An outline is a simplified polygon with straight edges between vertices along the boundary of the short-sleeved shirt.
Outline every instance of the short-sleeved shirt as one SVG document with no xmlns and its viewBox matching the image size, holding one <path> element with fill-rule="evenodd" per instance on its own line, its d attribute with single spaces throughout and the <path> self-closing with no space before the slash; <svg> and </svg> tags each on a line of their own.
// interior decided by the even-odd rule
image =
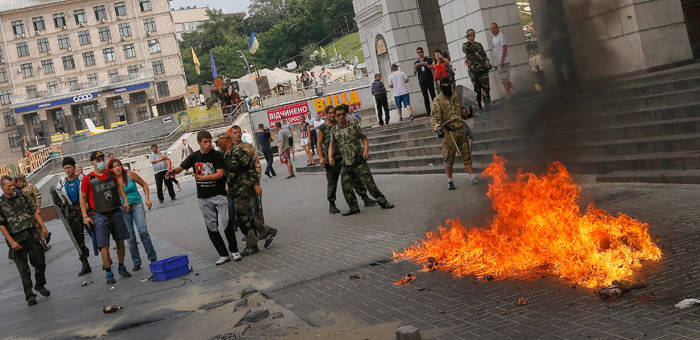
<svg viewBox="0 0 700 340">
<path fill-rule="evenodd" d="M 189 156 L 193 151 L 189 145 L 187 144 L 183 144 L 181 147 L 183 153 L 183 157 L 185 158 Z"/>
<path fill-rule="evenodd" d="M 423 83 L 432 82 L 433 80 L 433 74 L 431 69 L 427 66 L 420 66 L 417 71 L 417 75 L 418 77 L 419 83 Z M 433 63 L 432 59 L 428 57 L 424 57 L 424 62 L 429 65 Z M 419 59 L 415 61 L 414 65 L 419 63 L 422 61 Z"/>
<path fill-rule="evenodd" d="M 213 150 L 205 154 L 204 154 L 199 151 L 194 152 L 183 161 L 180 166 L 185 169 L 194 168 L 195 174 L 203 176 L 215 174 L 219 169 L 224 169 L 224 159 L 222 154 L 215 150 Z M 208 198 L 226 194 L 225 186 L 226 182 L 224 177 L 221 178 L 213 181 L 196 181 L 197 193 L 197 198 Z"/>
<path fill-rule="evenodd" d="M 93 175 L 96 178 L 101 181 L 104 181 L 110 176 L 114 177 L 115 182 L 119 182 L 117 176 L 110 170 L 106 170 L 101 176 L 97 175 L 94 171 L 87 175 L 83 177 L 81 184 L 81 192 L 87 194 L 88 200 L 88 204 L 91 209 L 95 209 L 94 198 L 94 193 L 90 182 Z"/>
<path fill-rule="evenodd" d="M 256 132 L 256 136 L 258 143 L 262 149 L 262 150 L 266 150 L 271 149 L 270 140 L 270 133 L 266 131 L 258 131 L 260 132 Z"/>
<path fill-rule="evenodd" d="M 72 181 L 67 180 L 66 178 L 64 188 L 71 202 L 70 203 L 74 205 L 79 203 L 79 198 L 81 182 L 79 177 L 77 177 Z"/>
<path fill-rule="evenodd" d="M 388 79 L 390 83 L 393 87 L 395 97 L 401 96 L 410 93 L 405 82 L 407 76 L 401 71 L 395 71 L 390 75 Z"/>
<path fill-rule="evenodd" d="M 4 225 L 7 229 L 9 233 L 13 235 L 32 228 L 35 227 L 34 220 L 34 213 L 36 210 L 36 205 L 31 199 L 23 195 L 16 195 L 11 198 L 5 195 L 0 198 L 0 225 Z"/>
<path fill-rule="evenodd" d="M 343 164 L 348 165 L 352 165 L 362 156 L 363 150 L 363 144 L 362 142 L 366 137 L 359 126 L 355 124 L 349 124 L 345 127 L 341 127 L 336 124 L 331 130 L 331 144 L 334 148 L 334 152 L 340 152 L 343 159 Z"/>
<path fill-rule="evenodd" d="M 292 136 L 289 128 L 283 128 L 279 130 L 278 134 L 278 138 L 280 141 L 284 141 L 285 147 L 285 148 L 290 147 L 292 146 L 287 144 L 289 144 L 289 138 L 293 137 Z"/>
<path fill-rule="evenodd" d="M 503 51 L 505 46 L 506 46 L 506 42 L 504 38 L 503 32 L 499 32 L 499 34 L 493 37 L 492 42 L 493 48 L 492 55 L 493 57 L 492 61 L 494 65 L 500 65 L 501 59 L 503 55 Z M 507 63 L 507 56 L 504 62 Z"/>
<path fill-rule="evenodd" d="M 162 160 L 156 163 L 152 163 L 153 170 L 155 175 L 156 174 L 168 170 L 166 162 Z M 166 156 L 161 152 L 159 153 L 153 153 L 149 154 L 149 161 L 152 161 Z"/>
</svg>

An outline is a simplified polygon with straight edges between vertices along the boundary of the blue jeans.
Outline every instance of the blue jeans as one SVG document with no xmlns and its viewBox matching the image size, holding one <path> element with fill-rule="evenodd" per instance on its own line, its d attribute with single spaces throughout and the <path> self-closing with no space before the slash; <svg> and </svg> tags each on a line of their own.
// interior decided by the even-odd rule
<svg viewBox="0 0 700 340">
<path fill-rule="evenodd" d="M 124 220 L 130 235 L 128 242 L 129 249 L 132 259 L 133 265 L 142 265 L 135 232 L 137 231 L 142 244 L 147 254 L 149 261 L 153 262 L 158 259 L 149 234 L 147 230 L 145 209 L 142 203 L 130 204 L 130 213 L 123 213 Z"/>
</svg>

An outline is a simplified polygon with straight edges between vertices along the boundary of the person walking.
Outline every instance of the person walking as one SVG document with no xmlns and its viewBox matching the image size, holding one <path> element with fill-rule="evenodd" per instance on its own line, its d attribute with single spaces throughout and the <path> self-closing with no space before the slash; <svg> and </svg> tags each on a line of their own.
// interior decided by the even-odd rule
<svg viewBox="0 0 700 340">
<path fill-rule="evenodd" d="M 396 106 L 400 121 L 403 121 L 402 114 L 402 104 L 408 111 L 410 120 L 413 120 L 412 110 L 410 102 L 409 90 L 406 84 L 410 81 L 403 71 L 399 71 L 399 68 L 397 64 L 392 64 L 391 67 L 392 73 L 389 77 L 389 88 L 394 88 L 394 97 Z M 336 111 L 336 117 L 338 114 Z"/>
<path fill-rule="evenodd" d="M 261 148 L 267 164 L 266 168 L 264 173 L 269 177 L 276 176 L 273 166 L 274 159 L 273 154 L 271 147 L 272 138 L 269 132 L 265 130 L 265 126 L 262 123 L 258 125 L 258 132 L 256 132 L 256 136 L 258 143 Z"/>
<path fill-rule="evenodd" d="M 172 173 L 166 172 L 165 176 L 165 180 L 166 186 L 167 187 L 167 183 L 170 182 L 171 187 L 173 183 L 177 186 L 177 192 L 180 192 L 182 189 L 180 184 L 175 175 L 170 174 Z M 173 169 L 172 162 L 170 158 L 166 158 L 165 161 L 167 170 L 169 171 Z M 167 188 L 163 188 L 163 192 L 164 194 Z"/>
<path fill-rule="evenodd" d="M 331 130 L 331 136 L 328 159 L 331 166 L 335 166 L 335 153 L 340 153 L 342 157 L 341 185 L 345 199 L 349 206 L 350 210 L 341 215 L 345 216 L 356 214 L 360 212 L 358 203 L 353 190 L 353 183 L 359 180 L 367 189 L 372 196 L 377 200 L 379 205 L 384 209 L 390 209 L 395 206 L 388 202 L 376 185 L 373 178 L 367 162 L 369 158 L 369 143 L 367 138 L 358 125 L 348 123 L 346 114 L 348 110 L 348 105 L 342 104 L 335 107 L 337 121 L 337 125 Z"/>
<path fill-rule="evenodd" d="M 496 64 L 494 68 L 496 69 L 497 73 L 503 84 L 507 95 L 509 98 L 512 94 L 513 83 L 510 80 L 510 64 L 508 61 L 508 47 L 503 34 L 496 22 L 490 24 L 490 29 L 493 35 L 492 42 L 492 52 L 493 60 Z"/>
<path fill-rule="evenodd" d="M 41 214 L 41 207 L 42 195 L 38 188 L 32 183 L 28 183 L 24 175 L 19 175 L 14 178 L 16 190 L 20 190 L 23 195 L 27 197 L 35 203 L 37 209 Z M 41 240 L 40 242 L 44 251 L 48 251 L 51 247 L 48 243 L 50 242 L 51 234 L 49 231 L 47 238 Z"/>
<path fill-rule="evenodd" d="M 108 163 L 108 168 L 113 171 L 116 176 L 120 177 L 130 207 L 129 212 L 125 212 L 123 215 L 125 223 L 130 235 L 128 244 L 133 266 L 132 271 L 140 271 L 142 263 L 137 241 L 137 234 L 140 239 L 148 258 L 151 263 L 157 261 L 157 255 L 152 243 L 152 241 L 147 229 L 146 213 L 144 207 L 144 203 L 149 210 L 152 206 L 149 195 L 149 186 L 136 172 L 125 169 L 119 159 L 114 159 Z M 143 200 L 138 190 L 137 184 L 143 189 L 145 201 Z"/>
<path fill-rule="evenodd" d="M 151 147 L 152 153 L 147 156 L 152 165 L 156 183 L 156 190 L 158 199 L 160 204 L 164 203 L 163 186 L 164 181 L 171 199 L 172 201 L 176 200 L 176 197 L 172 181 L 166 181 L 166 176 L 168 169 L 166 161 L 167 157 L 164 153 L 160 152 L 158 147 L 155 143 Z"/>
<path fill-rule="evenodd" d="M 83 176 L 76 173 L 75 160 L 71 157 L 65 157 L 62 162 L 64 172 L 66 176 L 59 180 L 55 186 L 55 190 L 60 199 L 59 209 L 62 211 L 68 223 L 68 227 L 79 249 L 79 259 L 82 265 L 81 269 L 78 274 L 79 277 L 91 272 L 91 268 L 88 259 L 90 253 L 85 243 L 84 225 L 80 208 L 80 189 Z"/>
<path fill-rule="evenodd" d="M 377 114 L 379 125 L 382 126 L 385 124 L 389 125 L 390 118 L 390 114 L 388 106 L 387 91 L 382 81 L 382 77 L 380 73 L 375 73 L 375 79 L 371 86 L 371 92 L 375 99 L 377 110 Z M 383 119 L 382 111 L 384 111 L 384 117 Z M 328 111 L 328 108 L 325 110 Z"/>
<path fill-rule="evenodd" d="M 0 198 L 0 231 L 14 252 L 14 261 L 20 276 L 26 300 L 29 306 L 38 304 L 34 290 L 45 296 L 50 296 L 50 291 L 45 288 L 46 283 L 45 270 L 46 266 L 44 252 L 39 241 L 48 237 L 48 231 L 35 204 L 29 197 L 17 194 L 14 180 L 8 176 L 3 176 L 0 180 L 0 186 L 4 194 Z M 32 286 L 31 271 L 29 264 L 35 268 L 35 282 Z"/>
<path fill-rule="evenodd" d="M 328 79 L 329 80 L 332 73 L 328 71 L 327 70 L 325 66 L 323 66 L 321 70 L 321 72 L 319 76 L 321 80 L 323 88 L 324 87 L 326 87 L 328 83 Z"/>
<path fill-rule="evenodd" d="M 114 239 L 117 245 L 118 273 L 125 278 L 132 277 L 124 265 L 125 248 L 124 241 L 129 239 L 130 235 L 125 223 L 123 214 L 131 212 L 123 186 L 122 179 L 117 177 L 112 171 L 108 169 L 105 160 L 105 155 L 99 151 L 93 151 L 90 156 L 90 160 L 95 170 L 83 178 L 81 185 L 80 204 L 84 224 L 95 229 L 97 245 L 100 249 L 107 284 L 114 284 L 116 281 L 111 269 L 112 261 L 109 250 L 110 234 Z M 117 197 L 121 198 L 123 205 Z"/>
<path fill-rule="evenodd" d="M 290 145 L 289 140 L 291 140 L 291 132 L 289 128 L 283 128 L 281 123 L 279 122 L 275 122 L 275 127 L 278 132 L 278 138 L 280 142 L 279 151 L 280 163 L 286 165 L 288 169 L 289 175 L 285 178 L 287 179 L 295 177 L 293 169 L 293 165 L 290 159 L 290 151 L 294 148 Z"/>
<path fill-rule="evenodd" d="M 337 185 L 340 177 L 342 165 L 342 157 L 341 153 L 335 153 L 334 165 L 330 165 L 329 158 L 329 149 L 332 129 L 336 124 L 336 120 L 335 109 L 330 105 L 326 110 L 326 123 L 319 128 L 319 136 L 318 145 L 320 161 L 320 165 L 324 168 L 327 181 L 327 199 L 329 202 L 329 212 L 334 215 L 341 212 L 335 205 L 336 198 Z M 353 186 L 355 191 L 363 200 L 366 207 L 376 205 L 377 201 L 373 200 L 367 196 L 367 191 L 363 184 L 359 181 L 354 181 Z"/>
<path fill-rule="evenodd" d="M 229 209 L 229 202 L 226 195 L 226 180 L 224 176 L 224 159 L 222 153 L 215 150 L 212 141 L 212 136 L 207 130 L 202 130 L 197 133 L 197 141 L 201 150 L 194 152 L 176 168 L 170 171 L 174 176 L 186 169 L 193 168 L 197 191 L 197 201 L 204 220 L 208 235 L 214 247 L 219 255 L 219 259 L 214 263 L 217 265 L 221 265 L 232 260 L 237 261 L 241 259 L 235 234 L 235 227 L 230 223 L 231 213 Z M 224 227 L 224 234 L 228 243 L 228 251 L 219 230 L 219 226 Z"/>
<path fill-rule="evenodd" d="M 287 140 L 287 143 L 290 148 L 291 160 L 295 160 L 294 137 L 293 139 L 293 135 L 294 131 L 292 125 L 286 118 L 282 118 L 282 127 L 288 129 L 289 131 L 289 136 Z"/>
<path fill-rule="evenodd" d="M 183 146 L 182 144 L 181 149 L 181 158 L 179 159 L 183 160 L 187 158 L 193 151 L 193 149 L 188 144 L 187 139 L 182 139 Z M 184 173 L 187 175 L 191 174 L 187 171 Z"/>
<path fill-rule="evenodd" d="M 445 173 L 447 177 L 448 185 L 448 190 L 455 190 L 453 179 L 453 166 L 455 159 L 455 153 L 458 152 L 463 162 L 472 184 L 476 184 L 478 182 L 474 174 L 471 159 L 471 152 L 469 142 L 467 135 L 467 127 L 463 120 L 467 118 L 467 112 L 461 110 L 460 99 L 453 91 L 450 77 L 445 77 L 440 82 L 441 92 L 432 103 L 431 114 L 431 126 L 436 133 L 442 140 L 442 153 L 444 160 Z"/>
<path fill-rule="evenodd" d="M 468 41 L 463 44 L 462 49 L 465 55 L 465 65 L 467 66 L 469 75 L 475 91 L 477 95 L 477 102 L 478 106 L 481 111 L 487 110 L 490 103 L 490 96 L 489 71 L 492 68 L 490 62 L 481 44 L 475 41 L 475 29 L 468 29 L 466 35 Z"/>
<path fill-rule="evenodd" d="M 426 110 L 426 112 L 430 113 L 430 103 L 436 97 L 433 76 L 433 61 L 431 58 L 424 56 L 424 51 L 422 47 L 418 47 L 416 51 L 419 59 L 414 62 L 414 75 L 417 75 Z"/>
<path fill-rule="evenodd" d="M 315 165 L 314 158 L 312 153 L 310 149 L 310 126 L 307 120 L 303 120 L 299 128 L 300 134 L 300 140 L 302 147 L 303 147 L 308 159 L 307 163 L 307 167 Z"/>
<path fill-rule="evenodd" d="M 316 155 L 317 133 L 317 128 L 316 130 L 318 115 L 316 119 L 312 118 L 312 117 L 311 113 L 307 113 L 305 119 L 309 127 L 310 148 L 311 150 L 312 155 Z"/>
</svg>

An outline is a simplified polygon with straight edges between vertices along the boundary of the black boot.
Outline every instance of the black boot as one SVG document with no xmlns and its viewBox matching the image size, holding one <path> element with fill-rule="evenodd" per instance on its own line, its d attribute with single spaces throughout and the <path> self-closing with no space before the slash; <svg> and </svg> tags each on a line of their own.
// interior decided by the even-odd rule
<svg viewBox="0 0 700 340">
<path fill-rule="evenodd" d="M 365 194 L 366 195 L 361 195 L 361 197 L 364 202 L 364 206 L 366 207 L 373 206 L 377 205 L 378 202 L 377 201 L 370 198 Z"/>
<path fill-rule="evenodd" d="M 341 214 L 343 216 L 347 216 L 360 213 L 360 211 L 358 207 L 353 207 L 348 211 Z"/>
<path fill-rule="evenodd" d="M 335 205 L 334 201 L 329 201 L 329 211 L 331 214 L 335 214 L 340 213 L 340 211 Z"/>
<path fill-rule="evenodd" d="M 81 276 L 87 274 L 91 272 L 91 268 L 87 259 L 86 258 L 80 260 L 82 264 L 82 267 L 79 273 L 78 272 L 78 276 Z"/>
<path fill-rule="evenodd" d="M 395 206 L 387 201 L 384 201 L 386 202 L 380 203 L 381 208 L 384 209 L 391 209 Z"/>
</svg>

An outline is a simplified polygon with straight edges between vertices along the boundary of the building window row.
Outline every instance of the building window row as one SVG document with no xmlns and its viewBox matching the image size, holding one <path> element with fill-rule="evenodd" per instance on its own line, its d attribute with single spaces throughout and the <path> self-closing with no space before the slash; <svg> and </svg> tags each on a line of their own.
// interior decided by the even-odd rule
<svg viewBox="0 0 700 340">
<path fill-rule="evenodd" d="M 9 133 L 8 136 L 10 147 L 18 147 L 22 146 L 22 140 L 18 132 L 11 132 L 13 133 Z"/>
<path fill-rule="evenodd" d="M 8 127 L 15 126 L 16 124 L 14 116 L 15 115 L 11 112 L 13 111 L 7 111 L 3 112 L 5 126 Z"/>
<path fill-rule="evenodd" d="M 32 18 L 33 25 L 36 32 L 44 31 L 46 27 L 45 28 L 45 24 L 43 16 L 39 16 L 41 17 L 36 17 Z"/>
<path fill-rule="evenodd" d="M 37 40 L 37 42 L 38 48 L 40 53 L 46 53 L 50 51 L 50 47 L 48 38 L 41 38 Z"/>
<path fill-rule="evenodd" d="M 147 18 L 143 20 L 146 34 L 147 33 L 151 33 L 156 31 L 157 30 L 155 20 L 154 18 Z"/>
<path fill-rule="evenodd" d="M 7 105 L 7 104 L 11 104 L 11 94 L 10 90 L 4 90 L 0 91 L 0 104 Z"/>
<path fill-rule="evenodd" d="M 95 55 L 94 57 L 94 52 L 90 51 L 82 54 L 85 66 L 92 66 L 96 64 Z"/>
<path fill-rule="evenodd" d="M 34 73 L 33 72 L 33 67 L 31 63 L 20 64 L 21 73 L 22 73 L 24 78 L 28 78 L 33 77 Z"/>
<path fill-rule="evenodd" d="M 91 43 L 91 41 L 90 34 L 88 30 L 86 30 L 78 32 L 78 36 L 80 45 L 87 45 Z"/>
<path fill-rule="evenodd" d="M 7 70 L 6 68 L 0 68 L 0 83 L 4 83 L 9 81 Z"/>
</svg>

